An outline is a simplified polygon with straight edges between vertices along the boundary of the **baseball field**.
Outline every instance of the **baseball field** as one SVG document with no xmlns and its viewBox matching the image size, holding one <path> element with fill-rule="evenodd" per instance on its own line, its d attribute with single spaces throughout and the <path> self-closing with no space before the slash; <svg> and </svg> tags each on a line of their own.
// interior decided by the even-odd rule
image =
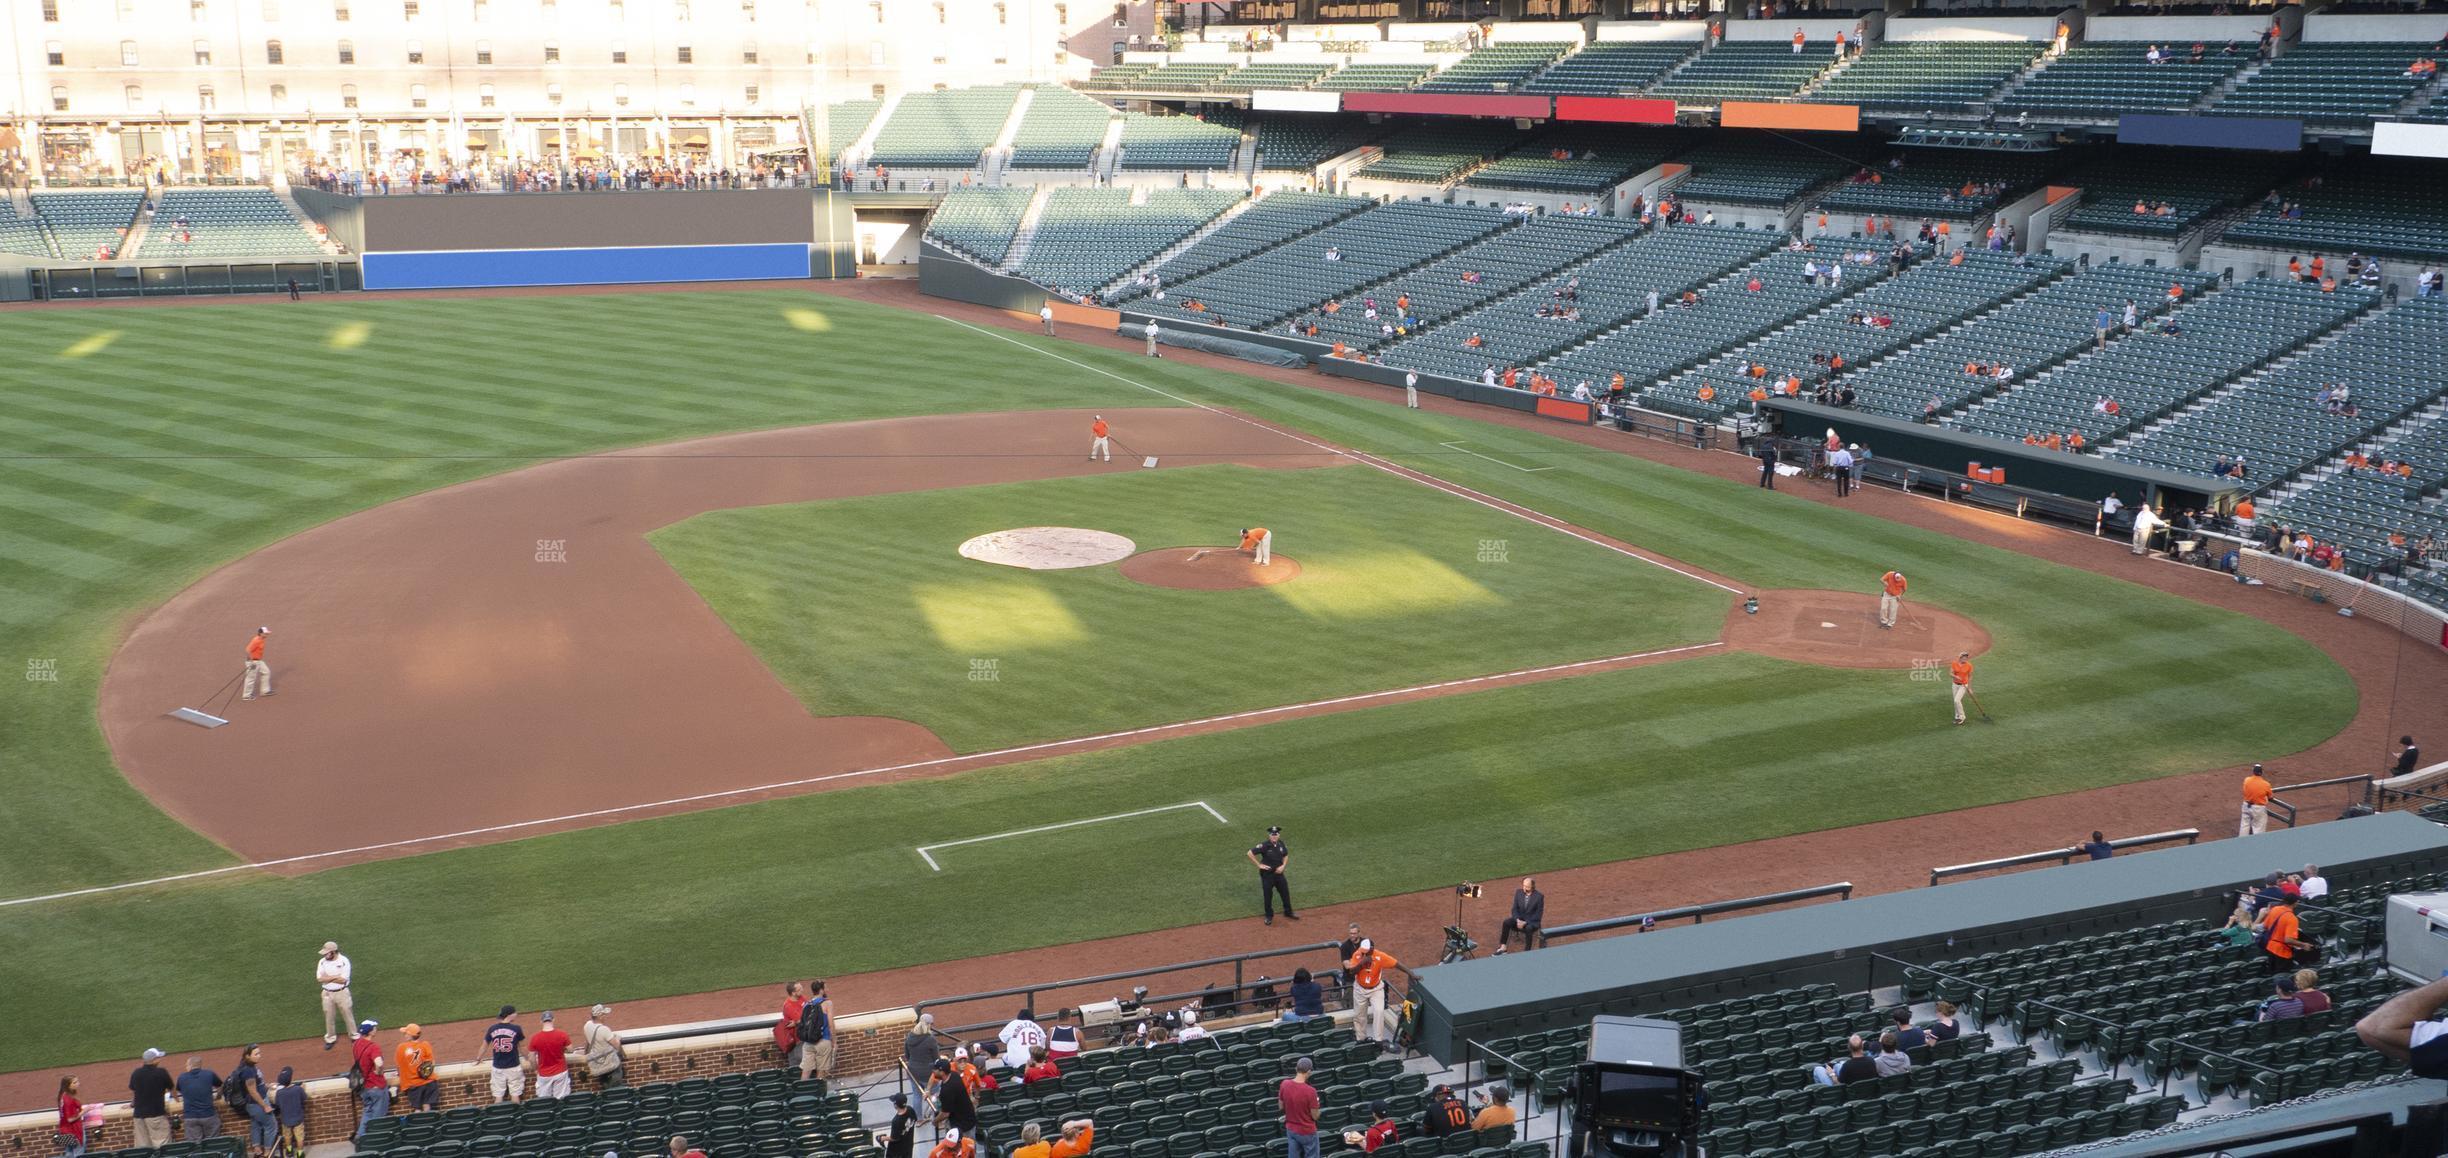
<svg viewBox="0 0 2448 1158">
<path fill-rule="evenodd" d="M 0 1071 L 127 1055 L 158 1037 L 229 1043 L 316 1032 L 297 996 L 299 962 L 328 937 L 385 975 L 360 1012 L 389 1022 L 476 1017 L 503 1001 L 565 1006 L 908 965 L 1241 916 L 1252 904 L 1240 853 L 1270 821 L 1304 836 L 1304 905 L 1669 852 L 2197 771 L 2311 748 L 2353 717 L 2355 685 L 2312 644 L 2263 622 L 2085 571 L 1512 428 L 818 295 L 773 291 L 38 311 L 0 317 L 13 356 L 0 365 L 0 649 L 25 671 L 0 708 Z M 1987 726 L 1950 727 L 1942 690 L 1888 644 L 1877 667 L 1838 667 L 1727 633 L 1742 591 L 1868 590 L 1892 566 L 1913 577 L 1912 603 L 1977 627 Z M 1288 583 L 1218 592 L 1143 585 L 1107 567 L 1031 573 L 959 558 L 963 539 L 1008 527 L 1063 524 L 1126 534 L 1139 550 L 1222 545 L 1262 521 L 1302 571 Z M 256 625 L 270 623 L 281 693 L 208 732 L 160 716 L 220 695 Z M 1131 454 L 1083 463 L 1089 413 L 1106 413 Z"/>
</svg>

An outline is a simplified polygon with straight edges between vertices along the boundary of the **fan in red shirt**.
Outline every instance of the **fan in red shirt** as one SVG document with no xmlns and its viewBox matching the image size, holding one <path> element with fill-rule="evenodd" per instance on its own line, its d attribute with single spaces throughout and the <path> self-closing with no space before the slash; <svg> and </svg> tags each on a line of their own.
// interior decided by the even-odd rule
<svg viewBox="0 0 2448 1158">
<path fill-rule="evenodd" d="M 796 1067 L 798 1059 L 795 1051 L 799 1044 L 797 1025 L 806 1002 L 799 981 L 786 982 L 784 1001 L 781 1007 L 780 1018 L 773 1031 L 776 1044 L 786 1067 Z"/>
<path fill-rule="evenodd" d="M 1030 1046 L 1030 1063 L 1022 1071 L 1021 1080 L 1024 1085 L 1060 1077 L 1060 1070 L 1050 1058 L 1046 1047 L 1041 1045 Z"/>
<path fill-rule="evenodd" d="M 572 1039 L 555 1025 L 553 1012 L 545 1009 L 541 1016 L 543 1028 L 528 1039 L 527 1048 L 536 1059 L 536 1096 L 540 1098 L 565 1098 L 571 1093 L 572 1082 L 565 1056 Z"/>
<path fill-rule="evenodd" d="M 1392 1120 L 1390 1104 L 1384 1098 L 1371 1102 L 1372 1123 L 1365 1131 L 1347 1132 L 1344 1138 L 1347 1144 L 1359 1147 L 1368 1152 L 1373 1152 L 1386 1145 L 1398 1140 L 1396 1123 Z"/>
</svg>

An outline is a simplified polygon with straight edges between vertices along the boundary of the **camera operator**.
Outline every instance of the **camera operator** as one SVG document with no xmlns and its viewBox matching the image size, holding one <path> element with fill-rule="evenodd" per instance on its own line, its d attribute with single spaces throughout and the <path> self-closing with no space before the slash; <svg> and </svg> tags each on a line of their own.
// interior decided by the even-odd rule
<svg viewBox="0 0 2448 1158">
<path fill-rule="evenodd" d="M 1524 951 L 1535 948 L 1538 931 L 1543 926 L 1544 896 L 1536 887 L 1534 878 L 1524 878 L 1512 900 L 1510 913 L 1501 926 L 1495 954 L 1502 955 L 1507 951 L 1509 939 L 1518 932 Z"/>
</svg>

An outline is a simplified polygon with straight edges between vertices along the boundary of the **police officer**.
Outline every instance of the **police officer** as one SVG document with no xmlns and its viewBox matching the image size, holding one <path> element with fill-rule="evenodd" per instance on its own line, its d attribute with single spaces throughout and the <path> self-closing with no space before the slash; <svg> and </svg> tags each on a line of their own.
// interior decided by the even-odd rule
<svg viewBox="0 0 2448 1158">
<path fill-rule="evenodd" d="M 1266 840 L 1247 851 L 1248 860 L 1259 869 L 1265 924 L 1272 925 L 1274 918 L 1274 901 L 1280 895 L 1286 920 L 1298 920 L 1290 895 L 1286 875 L 1289 855 L 1288 849 L 1282 840 L 1280 826 L 1269 826 Z"/>
</svg>

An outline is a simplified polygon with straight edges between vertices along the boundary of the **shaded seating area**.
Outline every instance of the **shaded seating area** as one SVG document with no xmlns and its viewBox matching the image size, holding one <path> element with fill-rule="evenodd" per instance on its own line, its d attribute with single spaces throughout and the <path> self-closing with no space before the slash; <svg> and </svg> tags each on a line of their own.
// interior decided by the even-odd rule
<svg viewBox="0 0 2448 1158">
<path fill-rule="evenodd" d="M 1180 320 L 1247 328 L 1273 328 L 1292 316 L 1433 258 L 1518 222 L 1495 209 L 1416 202 L 1390 202 L 1343 219 L 1305 236 L 1194 278 L 1168 284 L 1166 302 L 1138 301 L 1131 308 Z"/>
<path fill-rule="evenodd" d="M 1038 86 L 1014 133 L 1008 165 L 1020 169 L 1084 169 L 1094 160 L 1114 115 L 1113 109 L 1062 85 Z"/>
<path fill-rule="evenodd" d="M 1723 100 L 1766 100 L 1791 96 L 1834 64 L 1832 41 L 1807 42 L 1800 53 L 1793 52 L 1789 42 L 1721 42 L 1650 87 L 1650 96 L 1669 97 L 1688 103 L 1710 104 Z"/>
<path fill-rule="evenodd" d="M 1241 143 L 1240 129 L 1202 121 L 1194 117 L 1126 112 L 1121 140 L 1121 168 L 1135 170 L 1219 170 L 1231 168 Z"/>
<path fill-rule="evenodd" d="M 2062 220 L 2061 228 L 2162 237 L 2180 236 L 2218 211 L 2248 203 L 2282 180 L 2293 161 L 2292 157 L 2263 158 L 2227 155 L 2216 165 L 2204 166 L 2193 158 L 2156 151 L 2126 149 L 2081 170 L 2059 182 L 2084 189 L 2083 202 Z M 2171 210 L 2164 215 L 2155 211 L 2162 203 Z"/>
<path fill-rule="evenodd" d="M 1466 177 L 1483 164 L 1512 147 L 1519 139 L 1509 123 L 1474 121 L 1446 123 L 1432 121 L 1405 128 L 1382 142 L 1384 156 L 1360 168 L 1355 176 L 1439 184 L 1449 183 Z"/>
<path fill-rule="evenodd" d="M 320 238 L 301 222 L 271 190 L 264 188 L 204 188 L 171 188 L 162 193 L 149 228 L 136 255 L 148 258 L 276 258 L 321 257 L 328 253 Z"/>
<path fill-rule="evenodd" d="M 1007 255 L 1014 236 L 1033 196 L 1033 189 L 1023 187 L 1006 188 L 954 188 L 945 194 L 927 221 L 925 237 L 990 265 L 1000 265 Z"/>
<path fill-rule="evenodd" d="M 2335 255 L 2356 252 L 2395 259 L 2435 263 L 2448 257 L 2448 214 L 2440 213 L 2437 166 L 2388 158 L 2370 158 L 2353 169 L 2324 175 L 2317 186 L 2298 184 L 2279 190 L 2251 216 L 2229 228 L 2221 239 L 2232 244 L 2257 244 L 2274 248 Z M 2289 217 L 2282 211 L 2289 202 L 2299 208 L 2299 216 Z"/>
<path fill-rule="evenodd" d="M 1489 236 L 1420 267 L 1355 292 L 1335 315 L 1308 314 L 1318 324 L 1320 340 L 1341 340 L 1361 350 L 1398 340 L 1402 332 L 1387 336 L 1384 326 L 1400 326 L 1396 300 L 1405 298 L 1422 327 L 1431 326 L 1635 236 L 1638 226 L 1618 217 L 1543 216 Z M 1372 321 L 1366 315 L 1366 298 L 1376 300 L 1380 317 Z"/>
<path fill-rule="evenodd" d="M 1850 158 L 1821 152 L 1797 150 L 1788 142 L 1766 133 L 1720 133 L 1711 141 L 1683 154 L 1678 160 L 1692 167 L 1693 175 L 1674 190 L 1677 197 L 1691 201 L 1713 201 L 1782 206 L 1858 167 Z"/>
<path fill-rule="evenodd" d="M 2152 44 L 2141 42 L 2088 42 L 2071 46 L 2066 53 L 2049 62 L 1995 105 L 2000 116 L 2046 119 L 2109 119 L 2127 112 L 2168 113 L 2184 111 L 2252 61 L 2251 45 L 2242 45 L 2234 55 L 2224 55 L 2218 45 L 2199 65 L 2182 59 L 2152 65 L 2146 58 Z"/>
<path fill-rule="evenodd" d="M 2434 54 L 2430 44 L 2306 42 L 2294 46 L 2212 105 L 2211 112 L 2228 115 L 2298 117 L 2310 124 L 2363 124 L 2394 109 L 2426 82 L 2407 74 L 2408 65 Z"/>
<path fill-rule="evenodd" d="M 1665 131 L 1634 129 L 1600 134 L 1583 130 L 1557 130 L 1540 136 L 1479 169 L 1469 177 L 1472 185 L 1543 192 L 1596 194 L 1672 156 L 1684 143 Z"/>
<path fill-rule="evenodd" d="M 1364 117 L 1328 117 L 1293 115 L 1262 115 L 1249 124 L 1256 143 L 1257 169 L 1309 171 L 1335 157 L 1376 140 L 1391 131 L 1390 126 L 1372 124 Z"/>
<path fill-rule="evenodd" d="M 974 168 L 983 150 L 995 141 L 1009 115 L 1018 90 L 1010 85 L 907 92 L 876 136 L 867 162 L 898 168 Z"/>
<path fill-rule="evenodd" d="M 1096 291 L 1199 228 L 1240 198 L 1238 194 L 1221 190 L 1160 189 L 1148 191 L 1143 204 L 1133 204 L 1133 190 L 1125 188 L 1056 188 L 1049 193 L 1026 252 L 1014 271 L 1024 278 L 1075 296 Z"/>
<path fill-rule="evenodd" d="M 1390 91 L 1408 89 L 1432 72 L 1433 66 L 1426 63 L 1362 62 L 1347 65 L 1310 86 L 1315 91 Z"/>
<path fill-rule="evenodd" d="M 1809 97 L 1813 102 L 1858 104 L 1870 108 L 1959 113 L 1973 110 L 2040 56 L 2043 45 L 2030 41 L 1914 41 L 1883 43 L 1870 47 Z"/>
<path fill-rule="evenodd" d="M 390 1158 L 588 1158 L 608 1152 L 662 1154 L 672 1135 L 685 1135 L 705 1151 L 763 1158 L 883 1158 L 862 1122 L 856 1093 L 830 1091 L 823 1080 L 799 1081 L 795 1071 L 767 1070 L 647 1084 L 618 1090 L 576 1092 L 565 1098 L 468 1106 L 436 1112 L 374 1119 L 357 1145 L 358 1154 Z"/>
<path fill-rule="evenodd" d="M 2204 274 L 2166 271 L 2121 263 L 2107 263 L 2044 284 L 2000 308 L 1882 360 L 1865 365 L 1846 379 L 1857 390 L 1857 407 L 1896 418 L 1920 418 L 1932 400 L 1945 415 L 2090 349 L 2096 341 L 2096 313 L 2102 308 L 2118 311 L 2130 300 L 2150 318 L 2167 309 L 2165 291 L 2171 279 L 2179 279 L 2193 295 L 2212 280 Z M 2006 382 L 1965 372 L 1968 365 L 2008 367 L 2015 376 Z"/>
<path fill-rule="evenodd" d="M 1573 46 L 1565 41 L 1500 42 L 1477 49 L 1418 86 L 1421 92 L 1481 93 L 1510 91 L 1541 69 L 1559 59 Z"/>
<path fill-rule="evenodd" d="M 1568 56 L 1521 86 L 1525 92 L 1570 95 L 1622 96 L 1637 94 L 1702 47 L 1700 40 L 1681 41 L 1608 41 L 1593 43 Z"/>
</svg>

